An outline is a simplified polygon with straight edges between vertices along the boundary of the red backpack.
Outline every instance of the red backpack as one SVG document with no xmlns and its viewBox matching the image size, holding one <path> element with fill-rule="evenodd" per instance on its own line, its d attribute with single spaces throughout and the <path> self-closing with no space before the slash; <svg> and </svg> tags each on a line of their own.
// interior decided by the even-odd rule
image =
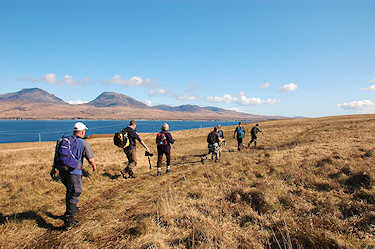
<svg viewBox="0 0 375 249">
<path fill-rule="evenodd" d="M 157 145 L 167 145 L 168 143 L 167 138 L 164 132 L 160 132 L 157 134 L 156 141 Z"/>
</svg>

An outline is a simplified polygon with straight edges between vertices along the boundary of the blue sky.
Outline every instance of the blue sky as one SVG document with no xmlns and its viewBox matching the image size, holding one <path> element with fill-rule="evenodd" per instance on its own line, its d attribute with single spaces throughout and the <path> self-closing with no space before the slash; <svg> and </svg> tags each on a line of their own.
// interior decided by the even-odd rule
<svg viewBox="0 0 375 249">
<path fill-rule="evenodd" d="M 74 104 L 92 100 L 105 91 L 122 93 L 151 105 L 162 104 L 172 105 L 193 104 L 203 106 L 216 106 L 254 114 L 315 117 L 362 113 L 375 113 L 375 0 L 347 0 L 270 0 L 226 1 L 222 0 L 118 1 L 55 1 L 10 1 L 0 0 L 0 94 L 19 91 L 24 88 L 38 87 Z"/>
</svg>

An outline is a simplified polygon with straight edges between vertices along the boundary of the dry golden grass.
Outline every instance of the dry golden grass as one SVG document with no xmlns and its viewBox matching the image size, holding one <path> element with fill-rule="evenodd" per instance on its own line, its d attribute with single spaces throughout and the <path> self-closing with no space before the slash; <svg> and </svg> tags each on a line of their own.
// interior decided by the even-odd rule
<svg viewBox="0 0 375 249">
<path fill-rule="evenodd" d="M 54 142 L 14 144 L 0 144 L 0 182 L 2 191 L 0 195 L 0 248 L 195 248 L 375 248 L 375 203 L 374 174 L 375 152 L 374 115 L 359 115 L 311 119 L 269 121 L 259 122 L 263 132 L 259 135 L 258 149 L 248 148 L 240 152 L 236 151 L 236 143 L 232 136 L 234 127 L 225 127 L 224 131 L 228 141 L 221 159 L 217 164 L 208 159 L 205 164 L 201 164 L 199 156 L 207 152 L 206 135 L 211 129 L 173 132 L 176 143 L 172 152 L 172 173 L 156 178 L 156 168 L 149 170 L 148 162 L 140 147 L 138 153 L 137 179 L 122 180 L 118 172 L 124 167 L 125 155 L 112 144 L 112 137 L 99 137 L 88 139 L 95 153 L 99 168 L 89 179 L 83 178 L 83 193 L 80 198 L 78 219 L 81 225 L 67 232 L 60 229 L 63 223 L 60 216 L 64 213 L 65 188 L 61 183 L 52 181 L 48 174 L 53 156 Z M 154 144 L 155 133 L 140 135 L 150 147 Z M 250 131 L 252 124 L 245 124 L 246 131 Z M 156 166 L 156 158 L 152 157 L 152 165 Z"/>
</svg>

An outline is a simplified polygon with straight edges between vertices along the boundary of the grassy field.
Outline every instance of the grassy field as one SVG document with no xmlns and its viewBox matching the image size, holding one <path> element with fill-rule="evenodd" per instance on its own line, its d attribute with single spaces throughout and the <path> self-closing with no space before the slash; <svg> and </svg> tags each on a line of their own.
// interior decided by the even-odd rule
<svg viewBox="0 0 375 249">
<path fill-rule="evenodd" d="M 98 169 L 91 177 L 83 179 L 83 192 L 80 198 L 78 219 L 81 225 L 69 231 L 62 231 L 65 189 L 61 182 L 52 181 L 49 176 L 55 142 L 0 144 L 0 248 L 375 248 L 375 165 L 375 115 L 359 115 L 310 119 L 302 119 L 259 122 L 262 131 L 259 136 L 257 149 L 247 148 L 240 152 L 236 151 L 236 143 L 232 136 L 235 127 L 224 127 L 227 142 L 222 157 L 217 164 L 208 159 L 205 164 L 201 163 L 200 156 L 207 152 L 206 136 L 211 129 L 173 132 L 176 143 L 172 152 L 172 173 L 156 177 L 156 157 L 152 158 L 153 169 L 149 170 L 148 162 L 141 147 L 138 148 L 138 165 L 135 171 L 137 179 L 123 180 L 118 172 L 124 167 L 125 154 L 113 145 L 111 137 L 99 136 L 88 139 L 95 153 Z M 147 145 L 156 153 L 154 144 L 155 134 L 141 134 Z M 253 124 L 246 124 L 248 134 Z M 91 170 L 86 161 L 86 169 Z M 246 137 L 246 145 L 250 138 Z"/>
</svg>

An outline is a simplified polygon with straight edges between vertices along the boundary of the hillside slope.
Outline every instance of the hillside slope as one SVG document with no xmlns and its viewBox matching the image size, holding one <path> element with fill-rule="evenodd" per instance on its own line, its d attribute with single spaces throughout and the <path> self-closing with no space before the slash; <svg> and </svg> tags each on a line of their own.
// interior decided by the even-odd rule
<svg viewBox="0 0 375 249">
<path fill-rule="evenodd" d="M 51 181 L 48 174 L 52 161 L 54 142 L 14 144 L 0 144 L 0 175 L 2 191 L 0 195 L 0 248 L 26 247 L 31 248 L 239 248 L 374 248 L 375 212 L 374 166 L 375 162 L 374 127 L 375 115 L 359 115 L 310 119 L 266 121 L 258 123 L 263 131 L 259 136 L 257 149 L 247 148 L 240 152 L 236 150 L 236 143 L 232 137 L 234 127 L 224 127 L 227 142 L 221 159 L 217 164 L 209 160 L 202 165 L 199 157 L 207 151 L 206 136 L 211 129 L 199 129 L 194 132 L 188 131 L 173 132 L 176 143 L 172 152 L 172 173 L 156 177 L 156 167 L 150 170 L 142 149 L 138 150 L 138 165 L 135 171 L 137 178 L 130 180 L 121 179 L 118 171 L 124 167 L 125 156 L 122 151 L 113 146 L 111 136 L 94 137 L 88 140 L 94 150 L 99 169 L 89 179 L 83 178 L 83 193 L 80 198 L 79 226 L 68 232 L 61 231 L 62 222 L 61 216 L 64 212 L 64 188 L 61 183 Z M 156 134 L 140 134 L 155 153 L 154 139 Z M 249 131 L 252 124 L 245 124 L 245 128 Z M 156 158 L 152 157 L 152 166 L 156 165 Z"/>
</svg>

